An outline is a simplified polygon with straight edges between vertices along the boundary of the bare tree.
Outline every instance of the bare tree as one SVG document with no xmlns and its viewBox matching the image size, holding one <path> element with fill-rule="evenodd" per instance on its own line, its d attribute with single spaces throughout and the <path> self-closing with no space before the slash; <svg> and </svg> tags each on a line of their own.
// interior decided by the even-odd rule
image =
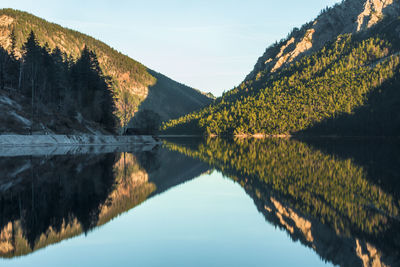
<svg viewBox="0 0 400 267">
<path fill-rule="evenodd" d="M 139 103 L 139 99 L 128 90 L 126 89 L 121 89 L 123 90 L 119 90 L 116 96 L 116 108 L 115 115 L 119 118 L 120 122 L 121 130 L 121 134 L 125 133 L 127 128 L 130 121 L 134 116 L 137 109 Z"/>
</svg>

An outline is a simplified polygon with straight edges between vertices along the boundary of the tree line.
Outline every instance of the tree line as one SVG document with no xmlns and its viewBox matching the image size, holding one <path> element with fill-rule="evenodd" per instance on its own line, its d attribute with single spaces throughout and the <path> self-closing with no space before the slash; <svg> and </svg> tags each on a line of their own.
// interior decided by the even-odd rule
<svg viewBox="0 0 400 267">
<path fill-rule="evenodd" d="M 11 34 L 11 47 L 8 51 L 0 47 L 0 90 L 8 90 L 17 94 L 21 94 L 30 100 L 30 112 L 32 122 L 39 121 L 44 108 L 63 115 L 94 121 L 110 132 L 114 132 L 116 127 L 116 120 L 114 115 L 115 109 L 111 87 L 111 79 L 105 75 L 100 67 L 96 53 L 85 46 L 81 52 L 80 58 L 75 59 L 63 52 L 57 47 L 51 50 L 48 44 L 40 46 L 33 30 L 29 35 L 21 50 L 21 56 L 16 56 L 16 40 L 14 30 Z M 31 130 L 35 130 L 34 123 Z"/>
</svg>

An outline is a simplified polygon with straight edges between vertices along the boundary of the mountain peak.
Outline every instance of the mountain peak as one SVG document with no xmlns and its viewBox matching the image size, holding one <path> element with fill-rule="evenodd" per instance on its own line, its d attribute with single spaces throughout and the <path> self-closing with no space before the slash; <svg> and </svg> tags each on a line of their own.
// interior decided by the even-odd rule
<svg viewBox="0 0 400 267">
<path fill-rule="evenodd" d="M 400 13 L 400 5 L 399 1 L 393 0 L 345 0 L 340 3 L 330 8 L 326 8 L 316 19 L 303 25 L 300 29 L 296 28 L 289 34 L 287 38 L 269 47 L 265 52 L 258 60 L 252 72 L 245 78 L 248 80 L 256 78 L 258 73 L 263 71 L 272 72 L 276 71 L 285 65 L 322 48 L 327 42 L 336 40 L 340 35 L 359 32 L 370 28 L 380 22 L 386 16 L 397 17 Z"/>
</svg>

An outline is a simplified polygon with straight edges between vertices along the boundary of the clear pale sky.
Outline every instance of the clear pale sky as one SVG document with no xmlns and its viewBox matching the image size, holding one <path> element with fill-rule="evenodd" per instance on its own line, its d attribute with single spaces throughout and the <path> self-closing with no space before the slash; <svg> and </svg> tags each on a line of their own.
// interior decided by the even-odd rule
<svg viewBox="0 0 400 267">
<path fill-rule="evenodd" d="M 219 96 L 224 90 L 228 90 L 239 84 L 252 69 L 258 58 L 270 44 L 286 36 L 293 27 L 298 27 L 316 17 L 322 8 L 333 5 L 339 0 L 248 0 L 244 1 L 228 0 L 113 0 L 78 0 L 59 1 L 51 0 L 1 0 L 0 8 L 12 8 L 25 11 L 61 25 L 87 34 L 101 40 L 152 69 L 162 73 L 182 83 Z"/>
</svg>

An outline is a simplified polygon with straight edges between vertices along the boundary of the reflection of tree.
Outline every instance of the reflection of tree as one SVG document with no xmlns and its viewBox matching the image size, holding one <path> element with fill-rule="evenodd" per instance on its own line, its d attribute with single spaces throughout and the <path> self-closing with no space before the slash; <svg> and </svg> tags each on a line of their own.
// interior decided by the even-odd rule
<svg viewBox="0 0 400 267">
<path fill-rule="evenodd" d="M 276 199 L 284 199 L 284 205 L 303 214 L 306 218 L 310 218 L 330 227 L 338 235 L 350 238 L 354 236 L 368 239 L 383 251 L 393 252 L 393 248 L 400 248 L 398 241 L 399 214 L 400 202 L 396 196 L 387 192 L 367 179 L 367 169 L 357 165 L 350 159 L 340 159 L 312 148 L 301 142 L 279 139 L 253 140 L 238 140 L 231 142 L 225 140 L 211 139 L 205 143 L 199 144 L 197 148 L 165 143 L 168 148 L 202 160 L 221 171 L 226 175 L 237 181 L 245 188 L 252 188 L 253 195 L 260 199 L 268 199 L 269 196 L 274 195 Z"/>
<path fill-rule="evenodd" d="M 51 157 L 49 164 L 41 158 L 14 158 L 12 164 L 18 169 L 22 168 L 22 172 L 18 175 L 20 183 L 1 193 L 0 198 L 1 231 L 0 246 L 1 255 L 5 257 L 11 257 L 28 253 L 47 245 L 89 230 L 98 224 L 101 204 L 105 202 L 110 193 L 114 179 L 112 166 L 116 158 L 112 155 L 99 155 L 70 157 L 62 156 Z M 0 161 L 1 165 L 7 166 L 10 162 Z M 5 171 L 5 174 L 14 173 Z"/>
<path fill-rule="evenodd" d="M 159 157 L 159 155 L 156 150 L 155 152 L 154 150 L 152 151 L 148 151 L 144 152 L 139 155 L 138 156 L 138 161 L 140 162 L 140 166 L 141 166 L 149 172 L 152 172 L 157 170 L 160 168 L 161 160 Z"/>
<path fill-rule="evenodd" d="M 118 161 L 114 165 L 113 169 L 115 180 L 112 191 L 109 195 L 105 204 L 100 207 L 100 219 L 97 225 L 102 225 L 120 214 L 129 210 L 145 201 L 156 189 L 156 185 L 148 181 L 148 171 L 139 164 L 136 156 L 130 153 L 122 153 Z"/>
<path fill-rule="evenodd" d="M 366 170 L 367 178 L 372 182 L 379 185 L 384 191 L 389 192 L 398 198 L 400 197 L 400 179 L 398 179 L 400 171 L 400 142 L 393 138 L 371 138 L 363 139 L 356 138 L 332 139 L 306 138 L 304 141 L 308 144 L 320 150 L 325 154 L 329 154 L 342 159 L 351 159 L 354 164 L 362 166 Z"/>
</svg>

